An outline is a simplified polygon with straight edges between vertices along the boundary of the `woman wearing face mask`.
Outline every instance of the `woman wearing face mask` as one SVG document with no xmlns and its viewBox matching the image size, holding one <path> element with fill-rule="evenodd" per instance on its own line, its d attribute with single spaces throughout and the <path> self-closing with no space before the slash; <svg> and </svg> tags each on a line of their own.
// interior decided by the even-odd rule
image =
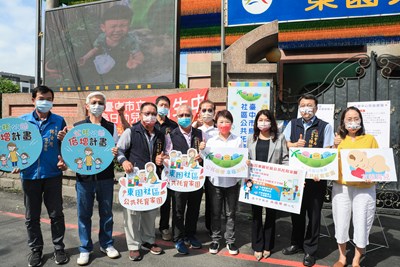
<svg viewBox="0 0 400 267">
<path fill-rule="evenodd" d="M 356 182 L 347 182 L 343 180 L 343 175 L 341 169 L 341 162 L 339 159 L 339 179 L 333 183 L 332 196 L 332 210 L 335 227 L 335 237 L 338 243 L 339 255 L 339 260 L 332 266 L 337 267 L 346 266 L 346 244 L 349 240 L 349 233 L 350 221 L 352 218 L 354 232 L 353 237 L 353 241 L 355 244 L 355 253 L 352 262 L 352 266 L 356 267 L 360 266 L 360 259 L 368 243 L 369 234 L 374 220 L 376 200 L 375 184 L 370 181 Z M 355 107 L 349 107 L 342 113 L 339 129 L 335 136 L 334 145 L 338 150 L 343 149 L 378 148 L 377 142 L 373 136 L 365 133 L 362 115 L 360 111 Z"/>
<path fill-rule="evenodd" d="M 278 134 L 278 130 L 276 121 L 271 111 L 269 110 L 260 110 L 255 117 L 254 130 L 254 134 L 247 137 L 247 146 L 249 150 L 249 159 L 277 164 L 288 165 L 288 151 L 285 138 L 283 134 Z M 276 210 L 268 208 L 266 208 L 266 216 L 264 226 L 262 220 L 262 206 L 252 205 L 252 248 L 254 251 L 254 255 L 258 261 L 262 258 L 267 258 L 269 257 L 274 246 L 275 232 L 275 224 Z"/>
<path fill-rule="evenodd" d="M 206 138 L 206 140 L 218 134 L 218 130 L 215 126 L 214 118 L 215 114 L 215 105 L 212 101 L 208 100 L 205 100 L 200 103 L 199 108 L 199 120 L 195 122 L 193 127 L 197 127 L 205 134 Z"/>
<path fill-rule="evenodd" d="M 237 179 L 229 177 L 211 177 L 208 181 L 208 188 L 211 200 L 211 221 L 212 243 L 210 244 L 209 251 L 212 254 L 217 254 L 220 246 L 219 242 L 222 238 L 221 229 L 221 216 L 223 203 L 225 200 L 226 206 L 226 229 L 225 234 L 226 246 L 230 254 L 234 255 L 238 254 L 238 249 L 235 244 L 235 217 L 238 200 L 240 179 Z M 217 127 L 219 131 L 218 135 L 208 139 L 206 145 L 203 141 L 200 145 L 200 150 L 203 150 L 205 146 L 214 148 L 219 147 L 238 148 L 242 148 L 242 141 L 240 137 L 230 133 L 233 120 L 232 114 L 227 110 L 222 110 L 217 113 L 216 116 Z"/>
</svg>

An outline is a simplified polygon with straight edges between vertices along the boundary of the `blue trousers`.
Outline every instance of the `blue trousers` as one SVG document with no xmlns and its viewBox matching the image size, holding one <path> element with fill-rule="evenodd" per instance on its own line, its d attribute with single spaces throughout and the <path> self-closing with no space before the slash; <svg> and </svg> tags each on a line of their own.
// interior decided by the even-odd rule
<svg viewBox="0 0 400 267">
<path fill-rule="evenodd" d="M 99 242 L 101 247 L 106 248 L 113 245 L 112 233 L 113 229 L 113 215 L 112 210 L 114 186 L 114 179 L 107 179 L 105 180 L 76 182 L 78 217 L 78 226 L 79 236 L 81 244 L 79 248 L 80 252 L 91 252 L 93 249 L 93 243 L 91 238 L 92 224 L 92 220 L 91 220 L 93 213 L 94 199 L 97 199 L 100 219 Z"/>
</svg>

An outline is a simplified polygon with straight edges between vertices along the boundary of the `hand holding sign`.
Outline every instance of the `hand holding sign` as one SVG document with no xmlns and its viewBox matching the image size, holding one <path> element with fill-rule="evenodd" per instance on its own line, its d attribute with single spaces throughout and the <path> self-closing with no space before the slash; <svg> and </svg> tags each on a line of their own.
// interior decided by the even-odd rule
<svg viewBox="0 0 400 267">
<path fill-rule="evenodd" d="M 58 132 L 57 137 L 58 140 L 63 141 L 64 138 L 67 133 L 68 129 L 66 125 L 63 130 Z"/>
</svg>

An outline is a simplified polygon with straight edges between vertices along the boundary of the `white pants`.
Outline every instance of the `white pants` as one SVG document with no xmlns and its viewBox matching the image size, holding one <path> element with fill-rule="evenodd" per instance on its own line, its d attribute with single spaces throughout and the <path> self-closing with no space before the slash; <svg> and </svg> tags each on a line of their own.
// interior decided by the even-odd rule
<svg viewBox="0 0 400 267">
<path fill-rule="evenodd" d="M 369 188 L 360 188 L 333 183 L 332 196 L 333 194 L 332 207 L 333 217 L 335 228 L 335 237 L 339 245 L 350 241 L 349 236 L 350 220 L 352 217 L 354 232 L 353 241 L 358 248 L 365 248 L 369 243 L 368 237 L 374 220 L 376 203 L 376 196 L 375 185 Z"/>
<path fill-rule="evenodd" d="M 124 222 L 124 227 L 126 239 L 128 250 L 139 250 L 142 243 L 146 243 L 155 244 L 155 220 L 158 213 L 158 209 L 155 209 L 147 211 L 134 211 L 123 208 Z"/>
</svg>

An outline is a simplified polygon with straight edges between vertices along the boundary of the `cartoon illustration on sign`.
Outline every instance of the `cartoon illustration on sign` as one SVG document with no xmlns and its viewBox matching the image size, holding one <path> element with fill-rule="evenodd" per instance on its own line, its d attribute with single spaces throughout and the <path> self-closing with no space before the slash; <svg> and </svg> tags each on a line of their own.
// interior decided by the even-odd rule
<svg viewBox="0 0 400 267">
<path fill-rule="evenodd" d="M 93 152 L 92 148 L 88 147 L 87 146 L 84 150 L 85 157 L 84 158 L 84 163 L 86 166 L 88 171 L 90 171 L 94 161 L 95 160 L 93 156 L 92 157 L 93 153 Z"/>
<path fill-rule="evenodd" d="M 78 157 L 80 158 L 76 158 L 74 161 L 77 165 L 77 169 L 80 170 L 83 168 L 83 161 L 82 157 Z"/>
<path fill-rule="evenodd" d="M 183 154 L 179 151 L 173 150 L 169 152 L 170 160 L 166 159 L 164 162 L 164 168 L 162 172 L 162 179 L 168 182 L 168 188 L 175 191 L 182 192 L 190 192 L 195 191 L 203 187 L 205 181 L 205 177 L 203 174 L 203 168 L 199 164 L 196 158 L 198 154 L 196 149 L 192 148 L 187 149 L 187 154 Z"/>
<path fill-rule="evenodd" d="M 261 96 L 261 94 L 259 93 L 255 93 L 247 92 L 242 90 L 238 90 L 237 93 L 241 97 L 245 100 L 248 101 L 253 101 L 258 100 Z"/>
<path fill-rule="evenodd" d="M 321 154 L 317 152 L 310 153 L 310 152 L 306 150 L 301 152 L 300 150 L 296 150 L 291 153 L 291 157 L 295 157 L 301 162 L 310 167 L 317 168 L 323 167 L 331 163 L 336 159 L 337 153 L 332 153 L 328 151 L 327 151 L 322 154 Z"/>
<path fill-rule="evenodd" d="M 8 167 L 7 161 L 7 157 L 6 154 L 1 154 L 0 157 L 0 159 L 2 167 Z"/>
<path fill-rule="evenodd" d="M 232 155 L 226 154 L 227 155 L 215 154 L 215 155 L 211 152 L 206 155 L 206 158 L 209 159 L 215 164 L 220 167 L 225 168 L 230 168 L 235 166 L 239 164 L 243 159 L 244 155 L 242 154 L 238 154 L 236 153 L 231 156 Z"/>
<path fill-rule="evenodd" d="M 349 152 L 347 157 L 347 161 L 350 166 L 351 174 L 356 177 L 362 179 L 371 175 L 379 174 L 384 175 L 385 171 L 390 171 L 390 167 L 386 164 L 385 159 L 382 155 L 376 155 L 369 158 L 366 152 L 357 150 L 353 150 Z"/>
<path fill-rule="evenodd" d="M 24 165 L 28 164 L 28 159 L 30 158 L 28 154 L 26 152 L 22 152 L 24 153 L 21 153 L 20 157 L 21 159 L 21 163 Z"/>
<path fill-rule="evenodd" d="M 12 163 L 12 167 L 17 167 L 18 165 L 18 157 L 20 157 L 20 155 L 17 151 L 18 149 L 15 143 L 11 142 L 9 144 L 8 142 L 7 148 L 9 151 L 8 158 L 11 162 Z"/>
<path fill-rule="evenodd" d="M 160 181 L 156 171 L 156 165 L 151 162 L 147 162 L 143 171 L 134 166 L 133 172 L 128 174 L 124 177 L 119 178 L 119 183 L 121 186 L 119 192 L 119 200 L 122 206 L 130 210 L 141 211 L 151 210 L 160 207 L 165 202 L 167 194 L 167 181 Z"/>
</svg>

